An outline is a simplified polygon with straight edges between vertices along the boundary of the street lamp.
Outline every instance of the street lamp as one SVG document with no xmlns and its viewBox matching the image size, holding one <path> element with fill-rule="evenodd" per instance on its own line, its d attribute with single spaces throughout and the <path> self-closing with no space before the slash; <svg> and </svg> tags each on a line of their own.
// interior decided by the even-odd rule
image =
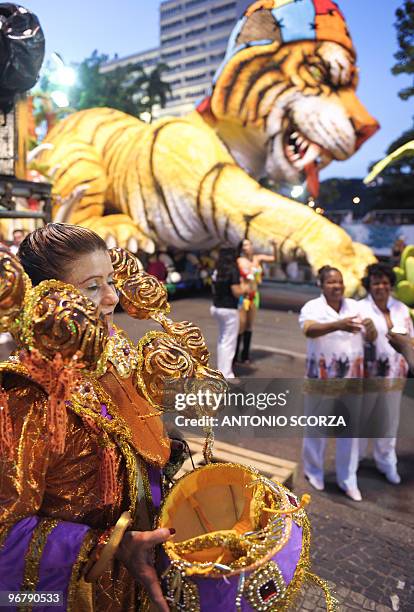
<svg viewBox="0 0 414 612">
<path fill-rule="evenodd" d="M 50 80 L 57 85 L 65 87 L 70 87 L 74 85 L 76 81 L 76 71 L 71 67 L 66 65 L 61 56 L 57 52 L 53 52 L 51 56 L 54 61 L 56 65 L 56 70 L 53 71 Z"/>
<path fill-rule="evenodd" d="M 300 185 L 297 185 L 293 187 L 291 191 L 291 195 L 293 198 L 297 198 L 302 196 L 304 192 L 304 188 Z"/>
<path fill-rule="evenodd" d="M 354 197 L 352 201 L 353 201 L 354 204 L 359 204 L 361 200 L 357 195 L 356 197 Z"/>
<path fill-rule="evenodd" d="M 50 96 L 51 98 L 58 108 L 65 108 L 69 107 L 69 102 L 67 94 L 63 91 L 59 90 L 54 90 L 56 91 L 51 92 Z"/>
</svg>

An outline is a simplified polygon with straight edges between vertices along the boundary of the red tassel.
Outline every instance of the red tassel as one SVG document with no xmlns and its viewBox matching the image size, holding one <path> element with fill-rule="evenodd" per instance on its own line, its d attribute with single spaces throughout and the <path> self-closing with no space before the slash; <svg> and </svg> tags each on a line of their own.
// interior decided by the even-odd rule
<svg viewBox="0 0 414 612">
<path fill-rule="evenodd" d="M 83 366 L 78 361 L 78 355 L 76 355 L 71 364 L 66 366 L 60 353 L 57 353 L 52 361 L 43 357 L 38 350 L 34 349 L 29 353 L 25 351 L 20 354 L 20 361 L 25 366 L 33 380 L 34 380 L 46 390 L 49 395 L 48 402 L 48 424 L 51 434 L 51 450 L 59 454 L 63 453 L 65 448 L 65 444 L 67 421 L 66 401 L 69 400 L 76 385 L 80 377 L 79 368 Z"/>
<path fill-rule="evenodd" d="M 13 456 L 13 428 L 8 401 L 8 395 L 4 389 L 0 387 L 0 455 L 11 459 Z"/>
<path fill-rule="evenodd" d="M 117 458 L 114 446 L 111 445 L 104 448 L 100 454 L 100 466 L 99 473 L 101 496 L 104 505 L 114 504 L 117 487 L 116 475 L 116 462 Z"/>
<path fill-rule="evenodd" d="M 99 485 L 101 498 L 104 505 L 114 504 L 117 488 L 117 455 L 115 446 L 111 444 L 104 447 L 99 447 L 98 455 L 100 460 L 99 473 Z M 91 432 L 100 437 L 104 434 L 97 423 L 90 417 L 83 415 L 82 419 Z"/>
</svg>

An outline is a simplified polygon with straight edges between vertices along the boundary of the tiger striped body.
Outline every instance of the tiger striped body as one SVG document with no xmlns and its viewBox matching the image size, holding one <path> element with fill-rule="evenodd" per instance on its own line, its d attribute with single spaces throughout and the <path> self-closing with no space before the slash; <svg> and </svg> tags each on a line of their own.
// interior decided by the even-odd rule
<svg viewBox="0 0 414 612">
<path fill-rule="evenodd" d="M 57 205 L 54 216 L 92 228 L 107 240 L 128 247 L 134 239 L 143 250 L 151 251 L 155 245 L 189 249 L 210 248 L 224 242 L 236 243 L 244 236 L 249 222 L 249 236 L 257 252 L 271 252 L 270 239 L 277 243 L 281 257 L 288 260 L 304 253 L 314 270 L 329 263 L 342 270 L 349 293 L 356 289 L 367 265 L 375 259 L 369 249 L 353 242 L 344 231 L 306 206 L 262 188 L 257 181 L 264 176 L 298 185 L 307 178 L 309 189 L 316 187 L 318 171 L 334 159 L 346 159 L 379 127 L 354 94 L 357 82 L 352 42 L 337 7 L 328 0 L 306 0 L 298 4 L 287 0 L 274 0 L 255 3 L 236 27 L 229 44 L 227 55 L 214 80 L 212 94 L 193 114 L 180 118 L 162 119 L 149 125 L 115 110 L 100 108 L 83 111 L 65 119 L 53 129 L 47 139 L 53 148 L 41 154 L 40 161 L 53 171 L 55 193 L 65 200 L 82 184 L 88 189 L 68 214 Z M 327 42 L 318 40 L 304 15 L 305 40 L 283 44 L 282 36 L 290 37 L 289 28 L 278 31 L 278 14 L 313 10 L 319 30 L 328 38 Z"/>
</svg>

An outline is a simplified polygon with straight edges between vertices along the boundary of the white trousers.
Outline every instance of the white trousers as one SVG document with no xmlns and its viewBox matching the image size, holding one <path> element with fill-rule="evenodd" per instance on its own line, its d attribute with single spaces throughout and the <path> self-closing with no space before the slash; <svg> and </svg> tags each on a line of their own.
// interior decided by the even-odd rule
<svg viewBox="0 0 414 612">
<path fill-rule="evenodd" d="M 211 306 L 210 311 L 213 317 L 217 320 L 219 328 L 219 333 L 217 343 L 217 368 L 223 375 L 226 379 L 235 377 L 232 368 L 233 360 L 236 349 L 240 323 L 239 313 L 237 309 L 225 308 L 218 308 Z"/>
<path fill-rule="evenodd" d="M 336 438 L 336 479 L 339 486 L 346 489 L 353 489 L 357 487 L 357 472 L 359 460 L 359 438 Z M 335 415 L 335 403 L 339 401 L 346 406 L 340 409 L 341 414 L 348 414 L 348 418 L 353 419 L 354 425 L 358 423 L 362 398 L 359 394 L 347 394 L 339 399 L 318 395 L 305 395 L 305 415 Z M 305 437 L 303 443 L 303 458 L 305 474 L 312 476 L 323 482 L 324 478 L 324 461 L 327 438 L 321 437 Z"/>
<path fill-rule="evenodd" d="M 384 430 L 390 433 L 389 437 L 377 438 L 373 438 L 373 456 L 377 467 L 379 471 L 386 473 L 394 471 L 397 465 L 396 444 L 397 438 L 392 434 L 398 430 L 400 414 L 400 407 L 402 395 L 402 390 L 395 391 L 372 393 L 365 394 L 362 415 L 364 419 L 371 422 L 375 419 L 380 424 Z M 368 438 L 361 438 L 359 455 L 361 459 L 367 454 Z"/>
</svg>

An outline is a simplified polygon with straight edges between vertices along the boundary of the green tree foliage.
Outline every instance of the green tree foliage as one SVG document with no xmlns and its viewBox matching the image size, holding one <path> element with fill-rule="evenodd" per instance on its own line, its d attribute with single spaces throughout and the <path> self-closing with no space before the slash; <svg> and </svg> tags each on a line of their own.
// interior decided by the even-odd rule
<svg viewBox="0 0 414 612">
<path fill-rule="evenodd" d="M 404 0 L 403 5 L 397 9 L 396 14 L 397 21 L 396 22 L 397 34 L 399 46 L 399 50 L 395 55 L 397 62 L 392 70 L 393 74 L 398 75 L 403 74 L 414 75 L 414 2 L 413 0 Z M 410 86 L 401 90 L 398 95 L 404 100 L 407 100 L 414 95 L 414 76 L 413 77 L 413 84 Z"/>
<path fill-rule="evenodd" d="M 404 157 L 392 163 L 385 169 L 377 180 L 377 185 L 375 189 L 379 198 L 380 204 L 379 208 L 412 209 L 414 200 L 414 156 L 408 152 Z M 404 144 L 414 139 L 414 127 L 405 132 L 388 147 L 387 155 L 391 153 Z"/>
<path fill-rule="evenodd" d="M 377 208 L 412 209 L 414 198 L 414 156 L 409 151 L 405 156 L 389 164 L 376 180 L 376 186 L 373 188 L 378 198 Z M 396 10 L 396 26 L 399 49 L 395 56 L 397 62 L 392 70 L 394 75 L 406 74 L 414 75 L 414 0 L 404 0 L 401 7 Z M 388 147 L 386 154 L 388 155 L 406 143 L 414 139 L 414 126 L 410 127 Z M 400 99 L 407 100 L 414 95 L 414 77 L 413 84 L 403 89 L 399 93 Z"/>
<path fill-rule="evenodd" d="M 150 72 L 148 74 L 144 72 L 140 75 L 138 75 L 135 81 L 135 86 L 140 93 L 140 103 L 150 114 L 152 119 L 152 110 L 155 105 L 159 105 L 164 108 L 168 99 L 171 94 L 171 89 L 170 84 L 162 80 L 162 73 L 168 70 L 168 66 L 164 63 L 160 63 Z"/>
<path fill-rule="evenodd" d="M 107 72 L 102 72 L 101 67 L 109 60 L 108 56 L 94 51 L 91 56 L 85 59 L 77 68 L 77 81 L 70 91 L 69 98 L 71 107 L 77 110 L 81 110 L 89 108 L 107 106 L 130 114 L 138 117 L 144 112 L 149 112 L 152 117 L 153 106 L 158 103 L 162 108 L 166 103 L 170 90 L 170 86 L 162 80 L 162 74 L 168 67 L 164 64 L 159 64 L 150 72 L 146 72 L 139 63 L 133 63 L 123 66 L 119 66 Z"/>
</svg>

